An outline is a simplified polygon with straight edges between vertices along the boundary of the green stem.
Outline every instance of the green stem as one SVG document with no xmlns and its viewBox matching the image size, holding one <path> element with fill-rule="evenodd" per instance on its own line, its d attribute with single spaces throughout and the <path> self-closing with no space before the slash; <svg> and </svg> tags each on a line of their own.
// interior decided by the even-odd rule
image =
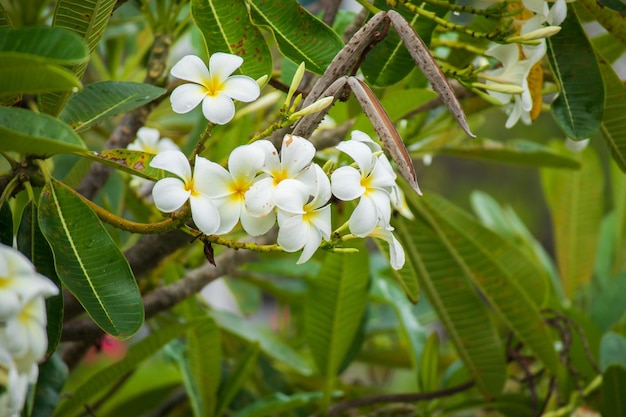
<svg viewBox="0 0 626 417">
<path fill-rule="evenodd" d="M 13 177 L 9 182 L 5 188 L 0 196 L 0 207 L 2 207 L 8 200 L 17 186 L 19 182 L 19 181 L 18 177 Z"/>
<path fill-rule="evenodd" d="M 213 235 L 202 235 L 198 238 L 203 242 L 206 243 L 212 243 L 220 245 L 234 249 L 242 249 L 254 251 L 259 252 L 284 252 L 283 248 L 281 248 L 278 244 L 262 245 L 254 243 L 236 241 L 219 236 Z"/>
<path fill-rule="evenodd" d="M 267 127 L 265 130 L 260 133 L 254 135 L 248 142 L 248 144 L 250 144 L 254 142 L 263 138 L 265 138 L 272 134 L 273 132 L 285 126 L 283 121 L 281 120 L 280 120 Z"/>
<path fill-rule="evenodd" d="M 372 14 L 376 14 L 380 12 L 381 12 L 381 10 L 377 8 L 370 3 L 366 0 L 357 0 L 358 3 L 366 9 Z"/>
<path fill-rule="evenodd" d="M 211 131 L 214 124 L 209 122 L 205 130 L 201 135 L 198 141 L 190 158 L 190 162 L 193 167 L 195 156 L 200 155 L 204 150 L 206 146 L 206 142 L 211 138 Z"/>
</svg>

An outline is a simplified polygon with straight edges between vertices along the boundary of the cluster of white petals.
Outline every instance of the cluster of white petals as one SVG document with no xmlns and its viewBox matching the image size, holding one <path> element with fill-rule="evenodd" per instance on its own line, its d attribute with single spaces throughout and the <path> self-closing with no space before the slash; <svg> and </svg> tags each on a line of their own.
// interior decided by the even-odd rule
<svg viewBox="0 0 626 417">
<path fill-rule="evenodd" d="M 47 347 L 45 297 L 57 294 L 59 289 L 47 278 L 37 273 L 28 259 L 13 248 L 0 244 L 0 376 L 5 375 L 0 380 L 7 380 L 6 391 L 0 395 L 0 416 L 18 416 L 23 408 L 29 384 L 35 383 L 38 375 L 38 363 L 45 355 Z"/>
<path fill-rule="evenodd" d="M 559 26 L 566 17 L 567 9 L 565 0 L 556 0 L 550 8 L 546 0 L 522 0 L 524 7 L 534 13 L 533 17 L 524 21 L 520 29 L 520 37 L 530 37 L 538 41 L 537 45 L 511 43 L 507 44 L 497 44 L 488 49 L 485 54 L 493 57 L 502 63 L 502 67 L 485 73 L 490 77 L 486 84 L 493 84 L 495 79 L 500 83 L 512 84 L 522 88 L 523 92 L 518 95 L 514 95 L 488 90 L 488 93 L 503 104 L 508 104 L 505 108 L 509 116 L 505 125 L 507 128 L 511 128 L 520 120 L 527 125 L 531 123 L 530 112 L 533 105 L 528 83 L 529 72 L 533 66 L 542 60 L 546 53 L 547 49 L 545 38 L 531 36 L 535 33 L 539 34 L 546 25 L 553 27 Z M 544 33 L 555 33 L 553 30 Z"/>
<path fill-rule="evenodd" d="M 173 111 L 177 113 L 187 113 L 202 103 L 202 111 L 207 120 L 214 124 L 224 125 L 233 119 L 235 112 L 234 100 L 245 102 L 250 102 L 255 100 L 259 97 L 260 89 L 256 81 L 248 76 L 240 75 L 231 75 L 243 64 L 243 59 L 235 55 L 217 52 L 210 56 L 208 68 L 200 58 L 194 55 L 187 55 L 172 67 L 171 74 L 175 77 L 189 82 L 176 87 L 172 92 L 170 98 Z"/>
<path fill-rule="evenodd" d="M 156 207 L 163 212 L 170 213 L 181 209 L 188 200 L 192 218 L 200 231 L 208 235 L 220 235 L 230 232 L 239 222 L 245 232 L 253 236 L 262 235 L 278 223 L 278 245 L 287 252 L 303 251 L 297 263 L 305 263 L 324 242 L 331 239 L 331 198 L 333 194 L 341 200 L 360 199 L 349 221 L 349 227 L 352 234 L 359 237 L 371 236 L 383 239 L 390 244 L 393 268 L 400 269 L 404 262 L 404 252 L 391 232 L 390 221 L 392 206 L 408 217 L 412 216 L 396 183 L 396 175 L 379 145 L 362 132 L 354 131 L 350 141 L 343 142 L 336 147 L 353 158 L 359 169 L 348 166 L 341 167 L 334 171 L 331 180 L 321 167 L 313 161 L 316 151 L 312 143 L 305 138 L 289 134 L 284 137 L 280 152 L 267 139 L 234 148 L 229 157 L 227 168 L 201 157 L 196 156 L 193 172 L 188 159 L 180 151 L 163 151 L 153 158 L 150 166 L 164 170 L 174 175 L 161 180 L 154 186 L 152 194 Z"/>
<path fill-rule="evenodd" d="M 160 136 L 159 130 L 147 127 L 141 127 L 137 132 L 136 139 L 128 145 L 127 149 L 155 155 L 166 150 L 180 150 L 179 146 L 169 138 Z M 153 182 L 147 179 L 135 176 L 130 182 L 130 186 L 136 190 L 137 190 L 140 195 L 144 195 L 150 192 Z"/>
</svg>

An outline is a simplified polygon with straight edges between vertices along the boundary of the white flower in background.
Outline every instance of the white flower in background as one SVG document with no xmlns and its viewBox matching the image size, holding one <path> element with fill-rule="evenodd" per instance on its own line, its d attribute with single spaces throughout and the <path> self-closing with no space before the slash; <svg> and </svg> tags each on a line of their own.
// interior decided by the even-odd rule
<svg viewBox="0 0 626 417">
<path fill-rule="evenodd" d="M 153 154 L 157 154 L 163 151 L 170 150 L 176 150 L 180 151 L 180 149 L 170 138 L 160 137 L 160 133 L 157 129 L 146 127 L 141 127 L 137 132 L 136 139 L 128 145 L 127 149 Z"/>
<path fill-rule="evenodd" d="M 197 226 L 203 233 L 208 235 L 213 234 L 219 229 L 220 223 L 219 213 L 215 204 L 209 196 L 212 186 L 210 179 L 211 172 L 209 160 L 196 156 L 193 174 L 188 159 L 181 151 L 170 151 L 159 152 L 152 160 L 150 166 L 164 170 L 177 176 L 178 178 L 169 177 L 159 180 L 155 185 L 152 191 L 152 195 L 156 206 L 162 212 L 169 213 L 179 210 L 189 199 L 192 217 Z"/>
<path fill-rule="evenodd" d="M 18 416 L 23 408 L 29 384 L 36 381 L 38 370 L 37 362 L 44 357 L 47 347 L 45 297 L 58 294 L 59 290 L 49 279 L 37 273 L 34 267 L 26 257 L 12 248 L 0 244 L 0 374 L 0 381 L 6 381 L 6 391 L 0 395 L 0 416 Z"/>
<path fill-rule="evenodd" d="M 219 164 L 211 162 L 206 166 L 210 176 L 211 187 L 208 194 L 215 201 L 220 217 L 220 228 L 214 233 L 218 235 L 230 232 L 240 219 L 244 231 L 253 236 L 265 234 L 275 224 L 275 217 L 271 216 L 257 217 L 250 215 L 245 204 L 245 195 L 254 182 L 265 161 L 264 143 L 256 142 L 252 144 L 240 146 L 234 149 L 229 156 L 228 165 L 229 172 Z"/>
<path fill-rule="evenodd" d="M 277 242 L 286 252 L 294 252 L 303 248 L 302 253 L 297 263 L 301 264 L 310 259 L 319 246 L 323 239 L 330 240 L 331 226 L 331 206 L 327 204 L 331 196 L 331 188 L 329 180 L 326 174 L 318 164 L 312 164 L 309 169 L 315 175 L 315 182 L 313 186 L 294 179 L 285 179 L 275 193 L 274 199 L 278 210 L 278 219 L 279 229 Z"/>
<path fill-rule="evenodd" d="M 349 220 L 350 231 L 356 236 L 364 237 L 370 234 L 377 225 L 389 226 L 391 211 L 391 198 L 392 190 L 395 185 L 395 174 L 384 154 L 375 157 L 372 151 L 378 145 L 361 132 L 355 131 L 352 136 L 352 140 L 346 141 L 337 145 L 337 149 L 349 155 L 357 164 L 358 170 L 351 166 L 343 166 L 334 171 L 331 176 L 332 193 L 341 200 L 348 201 L 360 198 L 359 202 Z"/>
<path fill-rule="evenodd" d="M 393 228 L 391 227 L 385 227 L 377 226 L 370 234 L 370 236 L 386 241 L 389 245 L 390 263 L 393 269 L 398 270 L 402 268 L 405 262 L 405 254 L 403 248 L 392 232 Z"/>
<path fill-rule="evenodd" d="M 306 139 L 298 136 L 287 134 L 283 139 L 280 156 L 274 146 L 268 141 L 258 141 L 259 150 L 263 150 L 265 159 L 261 174 L 245 195 L 245 203 L 250 214 L 257 217 L 272 216 L 275 220 L 275 214 L 271 211 L 275 208 L 274 195 L 275 191 L 285 179 L 293 179 L 301 181 L 307 184 L 313 184 L 315 180 L 313 171 L 307 169 L 315 154 L 315 147 Z"/>
<path fill-rule="evenodd" d="M 187 113 L 202 102 L 202 111 L 207 120 L 213 123 L 222 125 L 228 123 L 234 117 L 235 109 L 233 100 L 248 102 L 254 101 L 259 97 L 260 89 L 256 81 L 248 76 L 238 75 L 230 75 L 242 65 L 243 60 L 240 56 L 217 52 L 210 56 L 208 68 L 200 58 L 194 55 L 187 55 L 171 68 L 171 73 L 174 77 L 191 82 L 177 87 L 172 91 L 170 98 L 173 111 L 177 113 Z"/>
<path fill-rule="evenodd" d="M 548 6 L 548 2 L 544 0 L 521 0 L 525 8 L 535 13 L 535 16 L 528 21 L 530 21 L 536 17 L 540 22 L 541 24 L 546 23 L 552 26 L 559 26 L 565 19 L 567 12 L 566 0 L 556 0 L 551 8 Z M 532 30 L 527 30 L 526 33 L 530 32 Z M 521 34 L 525 33 L 523 30 Z"/>
</svg>

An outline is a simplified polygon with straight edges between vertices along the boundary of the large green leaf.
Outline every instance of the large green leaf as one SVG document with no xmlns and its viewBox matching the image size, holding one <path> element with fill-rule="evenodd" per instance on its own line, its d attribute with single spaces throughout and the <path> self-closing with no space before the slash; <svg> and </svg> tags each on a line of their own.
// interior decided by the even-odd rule
<svg viewBox="0 0 626 417">
<path fill-rule="evenodd" d="M 303 8 L 294 0 L 275 1 L 265 0 L 248 0 L 252 16 L 256 24 L 266 26 L 270 28 L 283 55 L 296 63 L 305 62 L 307 70 L 322 74 L 335 56 L 343 48 L 343 43 L 339 37 L 334 31 Z"/>
<path fill-rule="evenodd" d="M 611 365 L 617 365 L 626 368 L 626 338 L 618 333 L 612 332 L 607 332 L 602 338 L 600 346 L 600 368 L 604 373 Z"/>
<path fill-rule="evenodd" d="M 53 27 L 65 28 L 74 32 L 82 38 L 87 45 L 88 55 L 92 53 L 101 40 L 114 7 L 117 2 L 116 0 L 84 0 L 77 2 L 74 0 L 59 0 L 56 5 L 53 22 Z M 58 115 L 69 98 L 71 93 L 65 92 L 63 93 L 48 93 L 40 96 L 41 109 L 45 112 L 54 115 Z M 71 71 L 80 79 L 83 75 L 87 66 L 87 61 L 71 67 Z"/>
<path fill-rule="evenodd" d="M 596 0 L 578 0 L 575 5 L 576 9 L 582 8 L 601 24 L 609 33 L 623 44 L 626 45 L 626 16 L 611 9 L 603 6 Z"/>
<path fill-rule="evenodd" d="M 257 366 L 257 360 L 260 349 L 258 343 L 250 344 L 242 356 L 240 354 L 240 359 L 236 367 L 228 379 L 220 389 L 218 403 L 216 411 L 216 416 L 223 416 L 227 408 L 236 395 L 241 389 L 246 381 Z"/>
<path fill-rule="evenodd" d="M 206 417 L 210 417 L 215 415 L 218 401 L 217 395 L 221 380 L 222 352 L 220 329 L 213 318 L 209 317 L 188 331 L 187 336 L 187 347 L 188 363 L 190 371 L 195 387 L 196 399 L 200 406 L 200 411 L 199 416 Z"/>
<path fill-rule="evenodd" d="M 104 150 L 97 152 L 87 151 L 82 153 L 81 156 L 102 163 L 131 174 L 153 181 L 157 181 L 163 177 L 163 171 L 152 167 L 149 164 L 156 155 L 145 152 L 125 149 L 112 149 L 110 150 Z"/>
<path fill-rule="evenodd" d="M 135 279 L 128 263 L 117 245 L 109 235 L 97 216 L 91 210 L 77 195 L 58 182 L 52 181 L 41 191 L 38 220 L 42 231 L 53 251 L 56 271 L 63 284 L 78 299 L 92 319 L 106 332 L 123 340 L 133 335 L 143 325 L 144 313 L 142 299 Z"/>
<path fill-rule="evenodd" d="M 341 364 L 354 338 L 365 310 L 369 277 L 368 259 L 366 250 L 362 250 L 355 254 L 344 255 L 328 254 L 325 259 L 318 276 L 310 282 L 309 291 L 305 306 L 305 325 L 306 338 L 317 366 L 321 374 L 328 379 L 334 380 Z"/>
<path fill-rule="evenodd" d="M 273 67 L 271 54 L 268 46 L 263 36 L 259 30 L 250 20 L 248 9 L 244 0 L 223 1 L 217 0 L 191 0 L 191 8 L 193 19 L 203 35 L 210 55 L 216 52 L 225 52 L 240 56 L 244 59 L 240 70 L 246 75 L 257 79 L 264 75 L 271 75 Z"/>
<path fill-rule="evenodd" d="M 80 64 L 88 58 L 87 49 L 82 39 L 75 34 L 65 29 L 50 27 L 24 27 L 11 29 L 0 28 L 0 52 L 17 56 L 32 56 L 40 59 L 40 62 L 46 62 L 52 64 Z M 3 60 L 3 67 L 10 62 Z"/>
<path fill-rule="evenodd" d="M 11 96 L 17 94 L 34 94 L 46 92 L 78 89 L 82 87 L 80 81 L 72 72 L 61 66 L 49 63 L 43 59 L 32 56 L 27 56 L 23 54 L 7 53 L 0 53 L 0 61 L 4 63 L 0 68 L 0 96 Z"/>
<path fill-rule="evenodd" d="M 0 107 L 0 148 L 7 151 L 14 151 L 27 154 L 44 155 L 51 155 L 59 153 L 73 153 L 84 151 L 86 147 L 80 137 L 68 126 L 55 118 L 45 114 L 36 113 L 26 109 L 16 108 Z"/>
<path fill-rule="evenodd" d="M 470 282 L 467 272 L 460 264 L 457 256 L 453 251 L 450 243 L 440 231 L 433 229 L 429 223 L 416 212 L 418 204 L 411 194 L 407 202 L 416 215 L 416 219 L 409 221 L 403 218 L 396 219 L 395 224 L 399 238 L 407 255 L 407 262 L 411 262 L 418 275 L 420 287 L 439 317 L 465 366 L 481 391 L 488 397 L 494 397 L 500 394 L 505 380 L 505 363 L 501 343 L 491 316 L 487 312 L 485 304 L 480 300 Z"/>
<path fill-rule="evenodd" d="M 50 417 L 60 400 L 60 393 L 68 377 L 68 368 L 59 355 L 52 355 L 52 356 L 41 365 L 39 367 L 39 373 L 35 390 L 35 394 L 32 414 L 29 415 L 32 417 Z"/>
<path fill-rule="evenodd" d="M 368 82 L 376 86 L 386 86 L 394 84 L 400 81 L 408 75 L 415 67 L 415 63 L 404 44 L 394 29 L 390 29 L 386 37 L 380 42 L 368 53 L 366 58 L 361 66 L 362 71 Z M 417 14 L 413 14 L 404 9 L 396 10 L 403 15 L 423 41 L 428 46 L 430 45 L 431 35 L 437 25 L 434 21 L 421 16 Z M 440 16 L 446 13 L 448 9 L 426 5 L 424 9 L 430 12 L 434 12 Z M 388 9 L 384 1 L 375 1 L 376 6 L 384 9 Z"/>
<path fill-rule="evenodd" d="M 36 268 L 37 272 L 49 278 L 61 289 L 61 283 L 55 271 L 53 253 L 48 243 L 45 239 L 40 229 L 37 218 L 37 208 L 33 201 L 29 201 L 24 207 L 20 223 L 17 234 L 17 246 L 19 250 L 29 258 Z M 64 307 L 63 296 L 60 291 L 59 294 L 46 299 L 47 321 L 46 329 L 48 341 L 48 354 L 55 351 L 60 340 L 62 328 Z"/>
<path fill-rule="evenodd" d="M 548 147 L 538 143 L 525 140 L 511 140 L 504 143 L 487 139 L 474 139 L 464 141 L 457 145 L 439 148 L 435 151 L 440 154 L 475 159 L 528 166 L 541 167 L 569 168 L 576 169 L 580 168 L 580 162 L 575 158 L 559 153 Z M 427 149 L 420 149 L 420 153 L 427 152 Z"/>
<path fill-rule="evenodd" d="M 288 395 L 278 392 L 266 398 L 254 401 L 252 404 L 234 414 L 233 417 L 264 417 L 272 415 L 285 415 L 284 413 L 291 412 L 297 408 L 309 406 L 318 402 L 322 399 L 323 395 L 321 392 L 305 392 Z"/>
<path fill-rule="evenodd" d="M 470 273 L 473 282 L 520 340 L 533 351 L 549 369 L 556 373 L 558 361 L 548 329 L 539 311 L 540 306 L 545 302 L 548 293 L 547 276 L 538 266 L 537 262 L 512 243 L 483 226 L 470 216 L 444 199 L 431 194 L 426 198 L 419 200 L 429 212 L 431 218 L 435 220 Z"/>
<path fill-rule="evenodd" d="M 623 117 L 626 112 L 626 89 L 623 83 L 610 64 L 600 61 L 600 68 L 604 82 L 606 93 L 605 107 L 601 127 L 602 134 L 611 152 L 612 157 L 622 171 L 626 173 L 626 118 Z"/>
<path fill-rule="evenodd" d="M 70 395 L 66 396 L 67 400 L 61 403 L 55 412 L 54 417 L 72 417 L 82 413 L 86 405 L 97 400 L 97 396 L 108 388 L 116 381 L 123 377 L 143 361 L 157 353 L 162 347 L 173 339 L 182 335 L 189 329 L 202 323 L 202 319 L 183 323 L 176 323 L 160 329 L 131 345 L 122 360 L 99 371 L 85 381 Z"/>
<path fill-rule="evenodd" d="M 595 53 L 576 14 L 573 6 L 568 6 L 568 15 L 561 25 L 561 32 L 547 39 L 548 55 L 554 76 L 560 86 L 560 93 L 551 106 L 552 113 L 557 123 L 569 138 L 576 139 L 584 139 L 589 137 L 600 128 L 604 104 L 604 88 Z"/>
<path fill-rule="evenodd" d="M 63 121 L 79 132 L 83 131 L 109 118 L 121 113 L 127 112 L 150 102 L 166 93 L 165 89 L 147 84 L 131 82 L 111 81 L 103 81 L 87 85 L 81 92 L 72 96 L 59 117 Z"/>
<path fill-rule="evenodd" d="M 626 368 L 617 365 L 613 365 L 608 367 L 603 373 L 602 388 L 602 403 L 601 407 L 603 416 L 620 417 L 626 417 L 626 396 L 624 396 L 624 392 L 626 392 Z"/>
<path fill-rule="evenodd" d="M 555 250 L 558 267 L 563 285 L 565 296 L 571 299 L 579 287 L 589 281 L 593 272 L 601 222 L 603 214 L 603 174 L 601 166 L 593 149 L 589 148 L 578 155 L 582 164 L 582 169 L 578 171 L 542 169 L 541 174 L 543 189 L 551 212 L 555 241 Z"/>
</svg>

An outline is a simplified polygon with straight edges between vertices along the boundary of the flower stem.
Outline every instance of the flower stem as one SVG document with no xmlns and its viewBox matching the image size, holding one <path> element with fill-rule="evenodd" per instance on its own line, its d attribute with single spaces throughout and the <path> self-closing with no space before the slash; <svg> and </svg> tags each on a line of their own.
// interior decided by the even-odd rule
<svg viewBox="0 0 626 417">
<path fill-rule="evenodd" d="M 357 0 L 358 3 L 370 12 L 370 13 L 375 14 L 381 11 L 381 10 L 377 8 L 370 3 L 366 0 Z"/>
<path fill-rule="evenodd" d="M 211 138 L 211 131 L 214 124 L 209 122 L 205 130 L 201 135 L 196 145 L 190 158 L 190 162 L 193 167 L 193 163 L 194 165 L 196 155 L 200 155 L 204 150 L 206 146 L 206 142 Z"/>
<path fill-rule="evenodd" d="M 228 247 L 234 249 L 244 249 L 259 252 L 284 252 L 283 248 L 276 244 L 260 245 L 255 243 L 249 242 L 244 242 L 236 241 L 219 236 L 215 235 L 202 235 L 198 238 L 203 242 L 206 243 L 212 243 Z"/>
</svg>

